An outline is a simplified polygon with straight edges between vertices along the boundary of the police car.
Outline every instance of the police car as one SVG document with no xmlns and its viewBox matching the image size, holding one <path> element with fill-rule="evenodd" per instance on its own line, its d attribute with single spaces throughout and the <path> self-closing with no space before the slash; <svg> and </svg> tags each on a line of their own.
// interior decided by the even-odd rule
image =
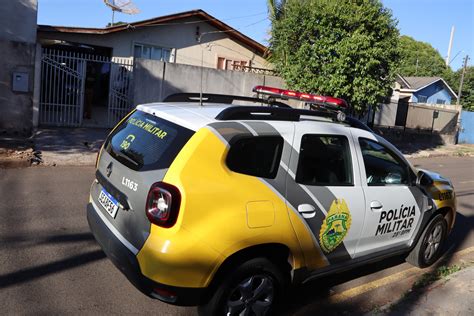
<svg viewBox="0 0 474 316">
<path fill-rule="evenodd" d="M 319 277 L 395 255 L 407 254 L 407 261 L 418 267 L 430 266 L 439 258 L 447 235 L 453 228 L 456 210 L 455 193 L 450 181 L 435 173 L 415 169 L 396 148 L 360 122 L 345 115 L 348 106 L 345 100 L 262 86 L 256 86 L 257 98 L 210 95 L 173 95 L 166 102 L 140 105 L 119 123 L 107 138 L 98 156 L 96 178 L 91 187 L 87 216 L 90 228 L 99 244 L 110 259 L 140 291 L 149 296 L 175 305 L 198 305 L 200 313 L 206 315 L 269 315 L 282 300 L 284 291 L 292 283 L 302 283 Z M 303 102 L 313 110 L 289 108 L 281 99 L 295 99 Z"/>
</svg>

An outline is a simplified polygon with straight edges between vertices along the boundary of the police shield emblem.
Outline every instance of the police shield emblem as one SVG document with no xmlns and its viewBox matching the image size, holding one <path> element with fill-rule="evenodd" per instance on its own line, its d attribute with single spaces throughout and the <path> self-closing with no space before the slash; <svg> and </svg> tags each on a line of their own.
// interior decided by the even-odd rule
<svg viewBox="0 0 474 316">
<path fill-rule="evenodd" d="M 351 223 L 351 216 L 347 205 L 344 199 L 335 199 L 332 203 L 328 212 L 322 224 L 319 236 L 320 238 L 320 245 L 323 251 L 327 253 L 332 252 L 343 240 L 347 234 L 349 230 Z"/>
</svg>

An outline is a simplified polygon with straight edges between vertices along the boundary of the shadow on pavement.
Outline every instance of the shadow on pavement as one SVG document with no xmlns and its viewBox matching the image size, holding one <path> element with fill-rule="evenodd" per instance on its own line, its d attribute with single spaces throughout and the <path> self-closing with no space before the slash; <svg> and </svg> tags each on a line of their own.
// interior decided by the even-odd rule
<svg viewBox="0 0 474 316">
<path fill-rule="evenodd" d="M 89 232 L 84 233 L 68 234 L 63 234 L 51 236 L 39 237 L 36 235 L 31 236 L 31 235 L 22 234 L 6 236 L 3 236 L 0 238 L 1 244 L 0 248 L 9 248 L 31 246 L 37 246 L 43 244 L 55 244 L 75 242 L 82 242 L 86 241 L 95 242 L 93 235 Z"/>
<path fill-rule="evenodd" d="M 0 275 L 0 289 L 27 282 L 53 274 L 57 273 L 86 264 L 99 260 L 105 259 L 105 254 L 100 250 L 94 251 L 64 259 L 41 265 L 34 267 L 22 269 L 15 272 Z"/>
<path fill-rule="evenodd" d="M 330 299 L 331 293 L 331 288 L 340 284 L 396 266 L 405 262 L 405 256 L 398 256 L 375 263 L 367 265 L 341 273 L 321 278 L 310 282 L 302 286 L 294 288 L 285 300 L 287 303 L 283 305 L 280 311 L 281 315 L 334 315 L 349 314 L 353 315 L 364 314 L 369 310 L 374 308 L 364 295 L 354 297 L 347 301 L 331 303 Z M 474 216 L 467 216 L 457 213 L 455 225 L 445 244 L 444 256 L 430 268 L 434 270 L 433 271 L 444 265 L 449 265 L 453 263 L 453 258 L 454 254 L 462 249 L 464 242 L 474 228 Z M 388 314 L 402 314 L 407 305 L 414 306 L 424 293 L 424 289 L 419 290 L 411 293 L 409 302 L 402 299 L 397 302 L 403 293 L 394 294 L 394 295 L 401 295 L 393 298 L 394 304 Z M 461 202 L 460 207 L 463 207 Z"/>
<path fill-rule="evenodd" d="M 7 273 L 0 276 L 0 289 L 23 283 L 32 281 L 36 279 L 44 277 L 99 260 L 105 259 L 105 254 L 100 250 L 86 252 L 79 254 L 67 258 L 36 266 L 23 268 L 14 272 Z M 84 233 L 66 234 L 62 234 L 41 236 L 41 233 L 37 234 L 21 234 L 10 236 L 0 236 L 1 245 L 0 249 L 4 248 L 27 251 L 27 247 L 38 247 L 42 245 L 55 245 L 67 243 L 74 243 L 74 244 L 87 242 L 95 245 L 95 240 L 93 236 L 89 231 Z"/>
<path fill-rule="evenodd" d="M 362 313 L 365 304 L 354 304 L 354 300 L 350 303 L 340 302 L 336 304 L 332 304 L 329 299 L 331 295 L 331 288 L 340 284 L 354 280 L 361 277 L 370 275 L 383 270 L 396 266 L 405 262 L 405 257 L 397 256 L 369 264 L 343 272 L 332 275 L 319 278 L 301 286 L 295 287 L 286 300 L 288 303 L 283 305 L 281 311 L 282 315 L 313 315 L 317 314 L 330 315 L 338 314 L 349 311 L 353 314 L 358 312 Z"/>
<path fill-rule="evenodd" d="M 473 229 L 474 231 L 474 216 L 465 216 L 459 213 L 457 213 L 455 226 L 445 244 L 445 251 L 443 257 L 434 264 L 430 269 L 434 271 L 443 266 L 453 264 L 453 258 L 456 252 L 462 250 L 463 243 Z M 410 293 L 409 297 L 400 300 L 392 305 L 390 309 L 390 314 L 400 314 L 407 312 L 407 308 L 413 308 L 422 298 L 426 292 L 426 288 L 422 288 L 418 290 Z"/>
</svg>

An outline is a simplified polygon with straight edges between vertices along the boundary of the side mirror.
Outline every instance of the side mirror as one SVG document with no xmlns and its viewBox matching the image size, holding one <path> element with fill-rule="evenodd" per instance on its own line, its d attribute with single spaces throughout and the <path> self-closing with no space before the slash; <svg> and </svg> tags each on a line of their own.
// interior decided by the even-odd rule
<svg viewBox="0 0 474 316">
<path fill-rule="evenodd" d="M 428 186 L 433 184 L 433 180 L 432 179 L 428 174 L 421 170 L 417 173 L 416 185 L 419 186 Z"/>
</svg>

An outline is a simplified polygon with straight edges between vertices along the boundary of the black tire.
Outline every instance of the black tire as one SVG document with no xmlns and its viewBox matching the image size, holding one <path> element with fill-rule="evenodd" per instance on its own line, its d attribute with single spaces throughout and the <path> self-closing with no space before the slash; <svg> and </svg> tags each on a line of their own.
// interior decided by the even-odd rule
<svg viewBox="0 0 474 316">
<path fill-rule="evenodd" d="M 223 315 L 238 315 L 242 310 L 246 308 L 252 312 L 247 315 L 272 315 L 275 308 L 276 303 L 279 302 L 286 284 L 286 279 L 280 269 L 266 258 L 256 258 L 245 262 L 234 269 L 226 276 L 218 286 L 207 304 L 198 307 L 199 315 L 214 315 L 218 316 Z M 260 310 L 264 313 L 251 313 Z M 233 311 L 229 311 L 231 304 L 233 307 Z"/>
<path fill-rule="evenodd" d="M 430 266 L 440 258 L 447 234 L 447 222 L 440 213 L 433 218 L 412 250 L 406 259 L 409 263 L 420 268 L 424 268 Z"/>
</svg>

